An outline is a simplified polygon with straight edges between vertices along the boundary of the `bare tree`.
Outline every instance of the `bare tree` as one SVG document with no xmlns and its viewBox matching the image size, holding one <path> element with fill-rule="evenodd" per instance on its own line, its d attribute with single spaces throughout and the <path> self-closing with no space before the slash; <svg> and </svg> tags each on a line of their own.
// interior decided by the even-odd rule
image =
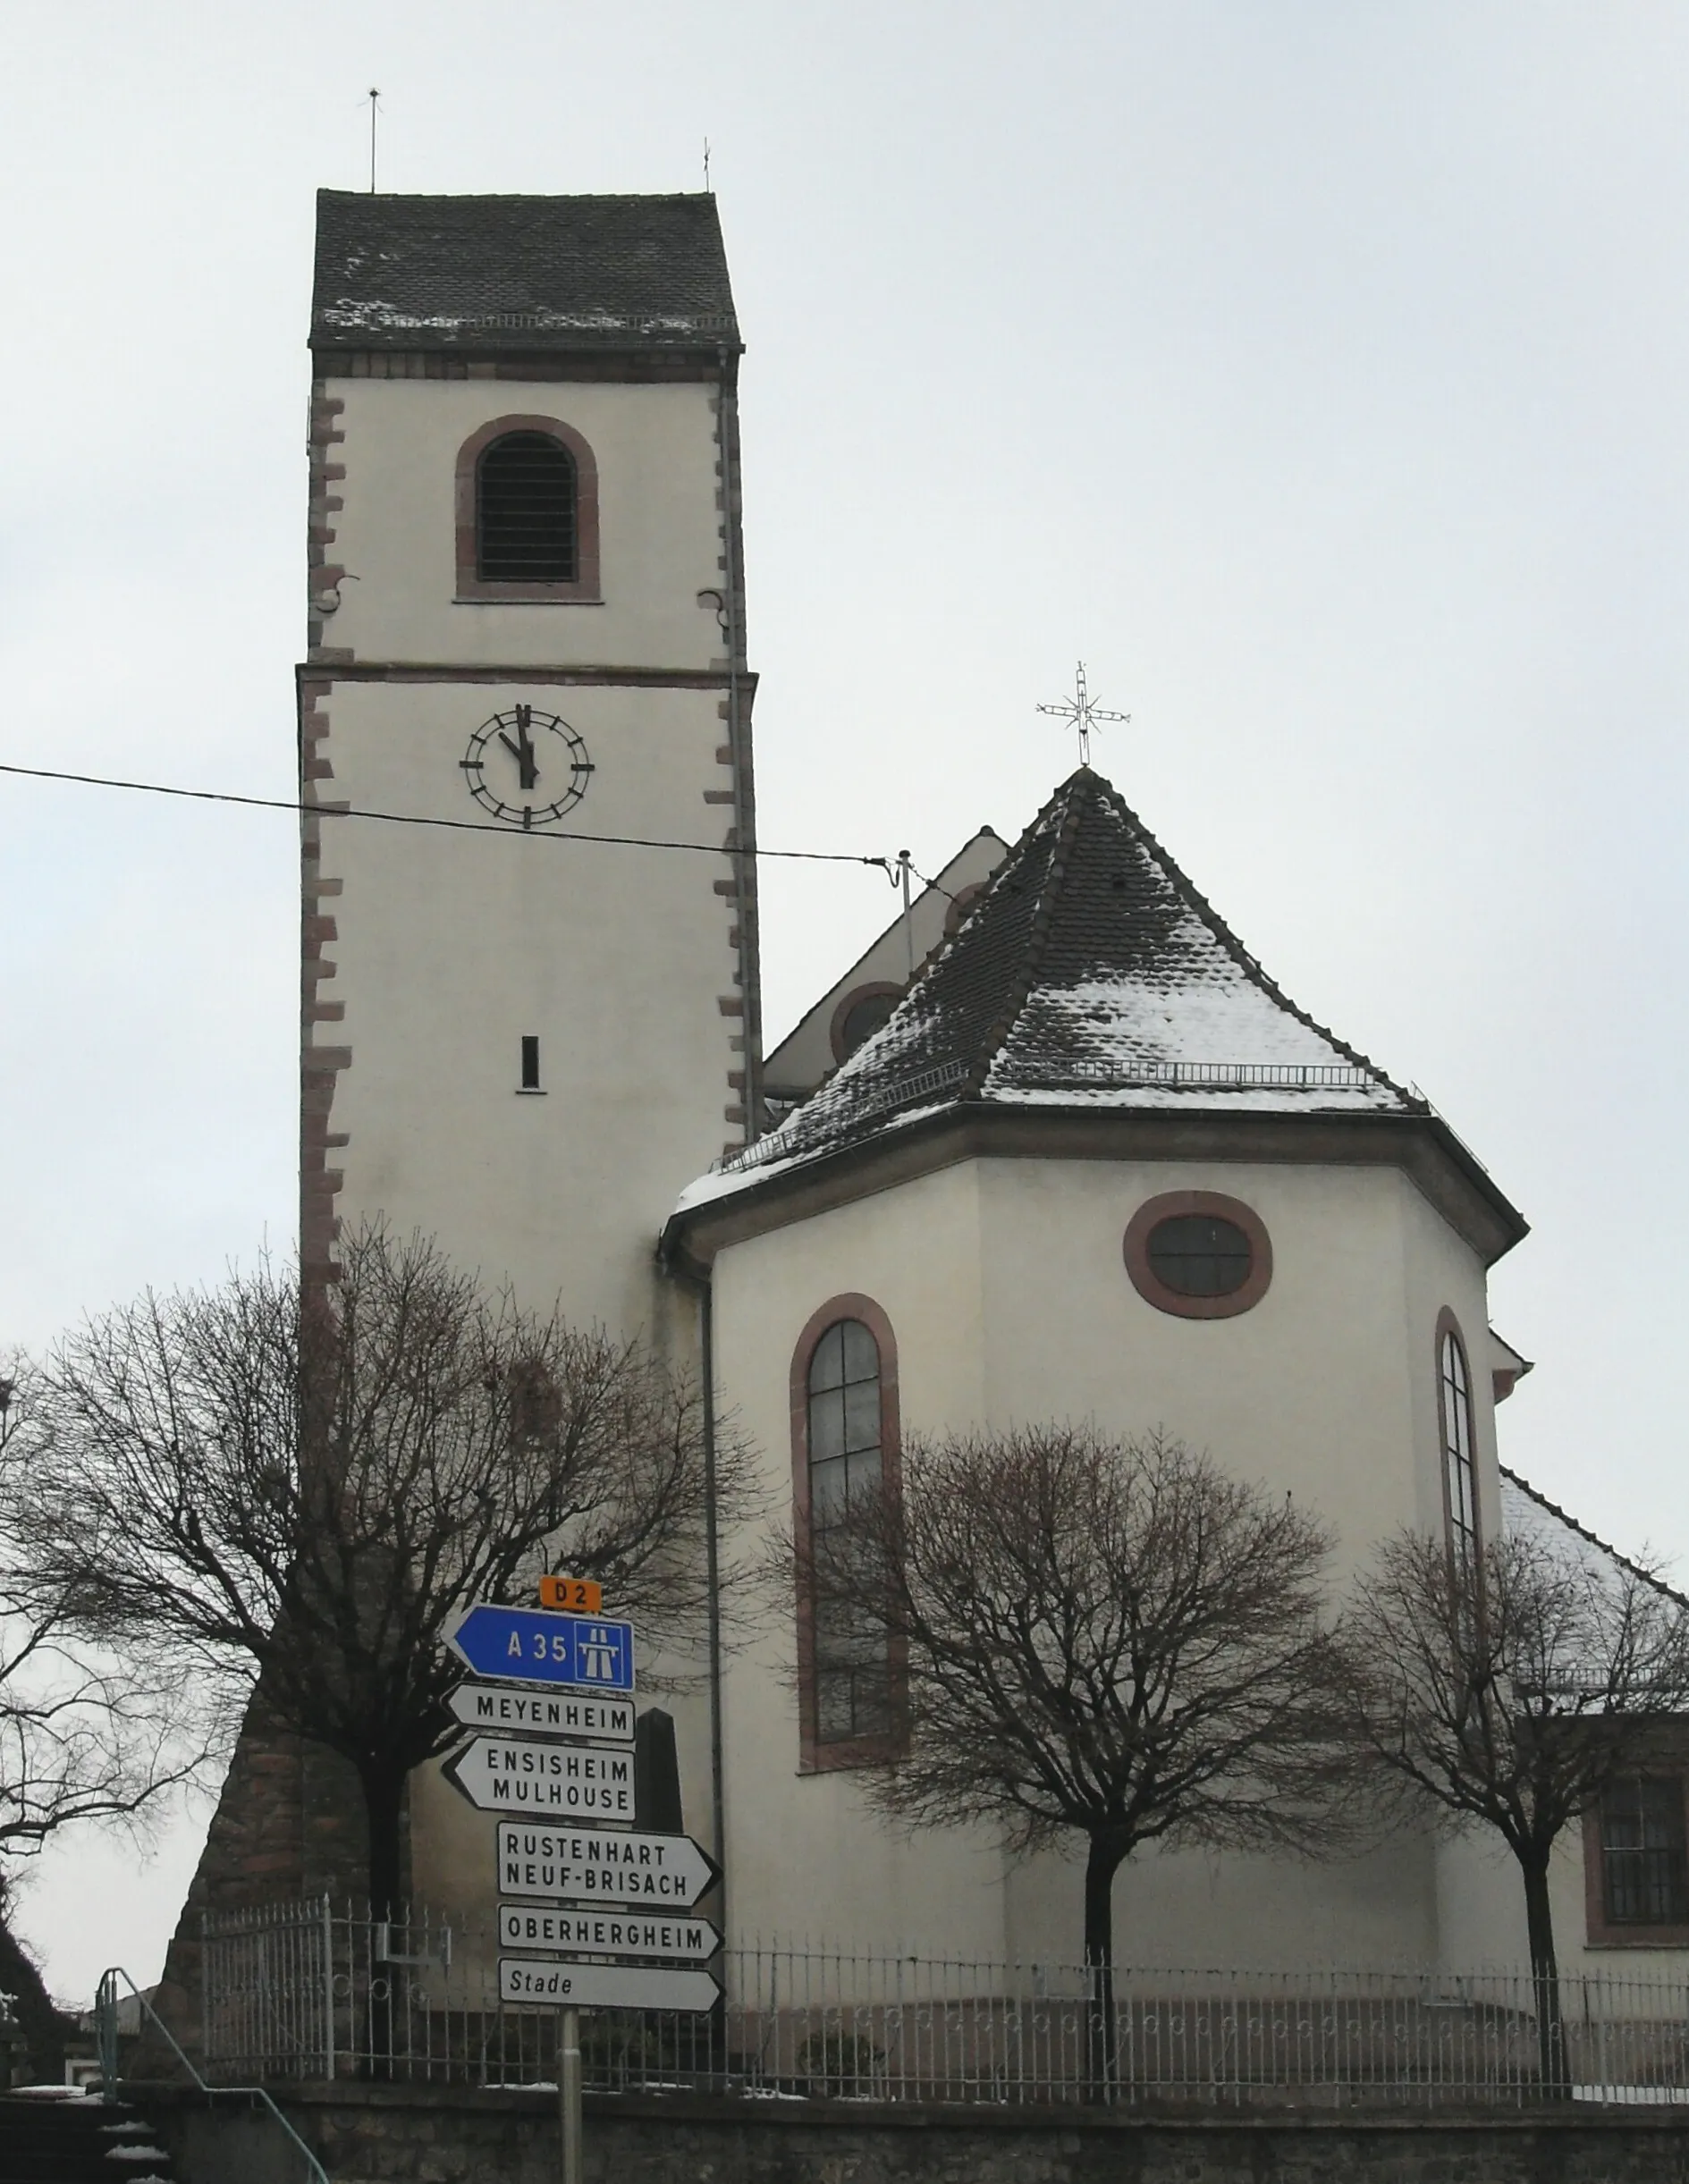
<svg viewBox="0 0 1689 2184">
<path fill-rule="evenodd" d="M 19 1864 L 68 1828 L 89 1825 L 134 1825 L 161 1799 L 193 1776 L 207 1758 L 205 1716 L 186 1699 L 178 1682 L 113 1654 L 88 1627 L 78 1599 L 62 1584 L 44 1583 L 34 1565 L 34 1541 L 14 1526 L 0 1530 L 0 1984 L 13 2000 L 24 2032 L 32 2073 L 46 2076 L 62 2066 L 64 2040 L 75 2028 L 53 2005 L 37 1966 L 12 1928 Z M 20 1465 L 38 1391 L 28 1368 L 16 1362 L 0 1378 L 0 1489 Z"/>
<path fill-rule="evenodd" d="M 813 1517 L 809 1536 L 794 1549 L 800 1600 L 814 1628 L 840 1634 L 857 1666 L 869 1643 L 891 1667 L 892 1735 L 871 1792 L 885 1811 L 908 1822 L 991 1823 L 1017 1852 L 1077 1837 L 1085 1841 L 1084 1949 L 1093 1977 L 1091 2081 L 1105 2085 L 1112 2041 L 1112 1886 L 1121 1864 L 1145 1842 L 1313 1846 L 1328 1832 L 1317 1777 L 1329 1754 L 1318 1695 L 1328 1673 L 1319 1609 L 1329 1539 L 1311 1515 L 1224 1476 L 1209 1462 L 1163 1438 L 1116 1442 L 1093 1428 L 1051 1425 L 916 1442 L 908 1449 L 901 1486 L 876 1485 Z"/>
<path fill-rule="evenodd" d="M 444 1702 L 463 1673 L 442 1648 L 458 1610 L 526 1590 L 545 1561 L 604 1582 L 617 1606 L 674 1648 L 693 1643 L 706 1615 L 707 1452 L 700 1394 L 639 1346 L 522 1311 L 508 1294 L 489 1297 L 426 1239 L 398 1243 L 376 1227 L 350 1237 L 333 1290 L 305 1295 L 294 1269 L 266 1266 L 214 1289 L 153 1297 L 91 1322 L 59 1345 L 45 1369 L 46 1419 L 23 1497 L 43 1570 L 91 1615 L 139 1647 L 165 1646 L 258 1695 L 268 1721 L 340 1753 L 358 1773 L 367 1819 L 369 1900 L 382 1912 L 401 1893 L 402 1803 L 408 1775 L 457 1733 Z M 713 1458 L 718 1512 L 729 1522 L 745 1503 L 747 1469 L 730 1437 L 718 1435 Z"/>
<path fill-rule="evenodd" d="M 1623 1776 L 1646 1768 L 1663 1722 L 1689 1711 L 1689 1627 L 1685 1603 L 1645 1567 L 1510 1533 L 1487 1544 L 1472 1568 L 1458 1565 L 1441 1539 L 1404 1531 L 1385 1543 L 1347 1617 L 1343 1649 L 1350 1721 L 1357 1744 L 1395 1778 L 1408 1809 L 1428 1809 L 1454 1830 L 1488 1829 L 1502 1837 L 1522 1873 L 1543 2082 L 1550 2092 L 1564 2092 L 1567 2082 L 1549 1874 L 1556 1841 Z"/>
</svg>

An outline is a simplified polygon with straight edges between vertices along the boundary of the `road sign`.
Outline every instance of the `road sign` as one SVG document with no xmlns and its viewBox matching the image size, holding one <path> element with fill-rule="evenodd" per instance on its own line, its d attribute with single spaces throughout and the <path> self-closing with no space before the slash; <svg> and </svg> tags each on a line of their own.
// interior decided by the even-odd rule
<svg viewBox="0 0 1689 2184">
<path fill-rule="evenodd" d="M 721 1935 L 707 1920 L 681 1914 L 650 1914 L 510 1904 L 499 1906 L 499 1939 L 502 1946 L 622 1956 L 708 1959 L 721 1947 Z"/>
<path fill-rule="evenodd" d="M 497 1827 L 497 1885 L 500 1894 L 677 1911 L 689 1909 L 719 1879 L 719 1868 L 702 1847 L 688 1836 L 593 1827 L 570 1827 L 502 1820 Z"/>
<path fill-rule="evenodd" d="M 597 1581 L 548 1574 L 541 1576 L 538 1581 L 539 1602 L 543 1609 L 572 1612 L 596 1616 L 603 1613 L 603 1588 Z"/>
<path fill-rule="evenodd" d="M 629 1694 L 635 1689 L 633 1632 L 630 1623 L 600 1616 L 566 1615 L 485 1602 L 469 1606 L 448 1638 L 450 1647 L 476 1675 L 498 1681 L 559 1685 Z"/>
<path fill-rule="evenodd" d="M 582 1697 L 571 1693 L 536 1691 L 498 1684 L 466 1682 L 452 1692 L 448 1704 L 456 1719 L 469 1727 L 498 1730 L 525 1730 L 540 1735 L 584 1739 L 595 1742 L 632 1744 L 635 1733 L 635 1706 L 630 1699 Z"/>
<path fill-rule="evenodd" d="M 721 1986 L 713 1975 L 702 1969 L 573 1963 L 535 1959 L 500 1957 L 499 1965 L 500 1998 L 505 2003 L 528 2003 L 547 2008 L 629 2008 L 697 2013 L 712 2010 L 720 1999 Z"/>
<path fill-rule="evenodd" d="M 630 1822 L 635 1818 L 634 1761 L 631 1750 L 502 1737 L 477 1736 L 450 1757 L 442 1772 L 479 1809 Z"/>
</svg>

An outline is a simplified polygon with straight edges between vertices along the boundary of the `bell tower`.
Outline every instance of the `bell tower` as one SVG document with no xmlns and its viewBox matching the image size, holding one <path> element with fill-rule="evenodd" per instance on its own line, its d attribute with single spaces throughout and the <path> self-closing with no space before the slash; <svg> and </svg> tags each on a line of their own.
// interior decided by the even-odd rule
<svg viewBox="0 0 1689 2184">
<path fill-rule="evenodd" d="M 308 653 L 299 672 L 302 839 L 301 1249 L 308 1274 L 330 1270 L 340 1223 L 372 1217 L 434 1235 L 457 1261 L 576 1320 L 630 1333 L 659 1314 L 652 1247 L 679 1189 L 745 1135 L 757 1106 L 758 1013 L 749 672 L 746 668 L 736 392 L 740 342 L 713 197 L 413 197 L 320 193 L 314 303 Z"/>
</svg>

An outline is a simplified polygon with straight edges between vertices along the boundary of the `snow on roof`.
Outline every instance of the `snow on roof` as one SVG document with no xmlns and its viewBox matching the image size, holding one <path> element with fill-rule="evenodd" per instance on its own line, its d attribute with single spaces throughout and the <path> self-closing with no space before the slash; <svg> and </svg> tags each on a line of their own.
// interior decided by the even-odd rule
<svg viewBox="0 0 1689 2184">
<path fill-rule="evenodd" d="M 319 190 L 312 341 L 318 349 L 400 347 L 494 353 L 501 350 L 738 343 L 738 330 L 715 201 L 708 195 L 483 196 L 401 195 Z"/>
<path fill-rule="evenodd" d="M 722 1176 L 753 1177 L 876 1134 L 900 1120 L 910 1107 L 968 1101 L 987 1106 L 1263 1113 L 1428 1113 L 1427 1105 L 1298 1008 L 1271 980 L 1110 784 L 1086 766 L 1066 780 L 997 870 L 968 916 L 933 957 L 889 1020 L 770 1135 L 719 1164 Z"/>
<path fill-rule="evenodd" d="M 1629 1572 L 1675 1600 L 1683 1600 L 1683 1596 L 1608 1544 L 1506 1466 L 1499 1466 L 1503 1531 L 1541 1546 L 1558 1559 L 1565 1558 L 1590 1576 L 1604 1582 L 1613 1581 L 1620 1572 Z"/>
</svg>

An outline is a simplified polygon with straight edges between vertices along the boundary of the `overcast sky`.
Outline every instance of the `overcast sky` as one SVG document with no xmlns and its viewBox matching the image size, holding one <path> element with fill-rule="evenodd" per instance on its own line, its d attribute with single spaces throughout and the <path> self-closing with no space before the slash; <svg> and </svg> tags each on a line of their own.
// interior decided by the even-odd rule
<svg viewBox="0 0 1689 2184">
<path fill-rule="evenodd" d="M 1686 1554 L 1675 1253 L 1688 1232 L 1683 973 L 1689 12 L 1668 0 L 1161 0 L 573 5 L 33 1 L 12 11 L 0 102 L 5 186 L 0 759 L 286 797 L 293 788 L 291 668 L 303 641 L 304 435 L 313 189 L 367 183 L 367 88 L 381 87 L 381 186 L 400 191 L 666 191 L 698 188 L 707 134 L 743 325 L 747 573 L 764 839 L 941 860 L 984 822 L 1012 838 L 1075 760 L 1060 725 L 1035 713 L 1085 657 L 1102 701 L 1134 718 L 1100 736 L 1095 759 L 1296 999 L 1437 1104 L 1535 1225 L 1492 1282 L 1497 1324 L 1539 1367 L 1501 1416 L 1503 1458 L 1621 1546 Z M 292 1235 L 297 867 L 289 818 L 0 778 L 4 957 L 0 1344 L 28 1343 L 145 1285 L 207 1278 Z M 61 1991 L 80 1994 L 113 1955 L 155 1977 L 196 1845 L 185 1823 L 135 1886 L 130 1851 L 84 1843 L 53 1853 L 22 1914 Z M 773 866 L 764 881 L 767 1020 L 777 1036 L 890 914 L 884 881 L 850 870 Z"/>
</svg>

